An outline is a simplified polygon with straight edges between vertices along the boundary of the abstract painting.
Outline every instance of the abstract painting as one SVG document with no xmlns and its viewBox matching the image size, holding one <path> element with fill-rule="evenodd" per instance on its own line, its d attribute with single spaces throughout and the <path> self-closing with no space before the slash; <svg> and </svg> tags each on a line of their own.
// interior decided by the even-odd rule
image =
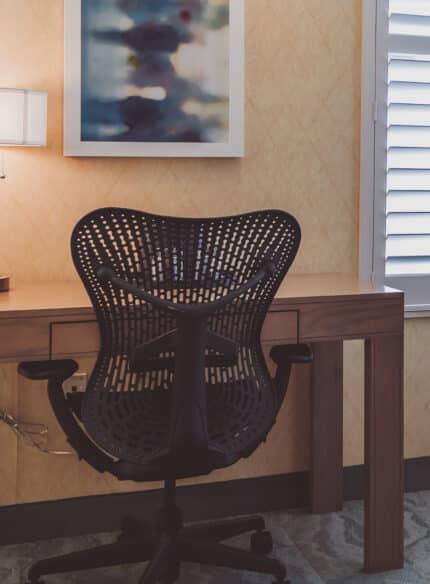
<svg viewBox="0 0 430 584">
<path fill-rule="evenodd" d="M 65 84 L 65 153 L 69 155 L 119 156 L 243 156 L 244 113 L 243 94 L 243 10 L 243 0 L 65 0 L 66 31 Z"/>
</svg>

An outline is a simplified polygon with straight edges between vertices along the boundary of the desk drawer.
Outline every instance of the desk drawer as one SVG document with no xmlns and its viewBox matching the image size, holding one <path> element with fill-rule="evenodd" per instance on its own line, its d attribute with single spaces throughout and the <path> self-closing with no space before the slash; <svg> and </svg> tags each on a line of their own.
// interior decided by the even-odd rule
<svg viewBox="0 0 430 584">
<path fill-rule="evenodd" d="M 321 340 L 330 340 L 354 338 L 364 338 L 379 334 L 402 333 L 404 316 L 402 303 L 398 299 L 387 299 L 355 300 L 325 303 L 324 305 L 312 303 L 302 306 L 300 313 L 300 331 L 302 342 L 311 342 Z"/>
<path fill-rule="evenodd" d="M 53 323 L 51 318 L 42 317 L 27 319 L 8 319 L 0 320 L 0 355 L 3 362 L 25 360 L 35 358 L 39 359 L 48 358 L 50 342 L 50 326 L 52 326 L 52 348 L 54 357 L 90 354 L 98 351 L 100 342 L 97 322 L 73 322 L 69 322 Z"/>
<path fill-rule="evenodd" d="M 397 298 L 365 299 L 358 299 L 331 302 L 310 302 L 290 306 L 290 310 L 270 311 L 267 316 L 262 330 L 262 342 L 266 344 L 283 343 L 295 343 L 299 331 L 299 342 L 310 343 L 325 340 L 342 340 L 364 338 L 380 334 L 402 333 L 404 316 L 402 301 Z"/>
<path fill-rule="evenodd" d="M 34 357 L 44 357 L 48 355 L 49 339 L 49 319 L 41 318 L 34 318 L 30 319 L 6 319 L 0 321 L 0 353 L 2 361 L 17 361 L 20 359 L 26 359 Z"/>
<path fill-rule="evenodd" d="M 52 337 L 53 357 L 64 355 L 94 354 L 98 352 L 100 345 L 100 338 L 98 326 L 96 322 L 71 322 L 69 323 L 54 323 L 52 326 Z"/>
</svg>

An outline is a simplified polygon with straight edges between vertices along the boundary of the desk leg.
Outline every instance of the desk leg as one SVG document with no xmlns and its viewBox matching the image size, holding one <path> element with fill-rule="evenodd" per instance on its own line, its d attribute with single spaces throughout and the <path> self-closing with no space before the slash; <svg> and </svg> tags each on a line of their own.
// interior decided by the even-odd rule
<svg viewBox="0 0 430 584">
<path fill-rule="evenodd" d="M 311 400 L 312 416 L 310 505 L 312 513 L 327 513 L 341 510 L 343 505 L 343 342 L 338 340 L 333 342 L 323 342 L 313 345 L 314 359 L 312 370 L 312 396 Z"/>
<path fill-rule="evenodd" d="M 397 569 L 403 567 L 403 494 L 404 490 L 403 461 L 403 335 L 397 335 L 376 337 L 366 341 L 365 438 L 365 458 L 367 477 L 365 508 L 365 571 L 374 572 Z"/>
</svg>

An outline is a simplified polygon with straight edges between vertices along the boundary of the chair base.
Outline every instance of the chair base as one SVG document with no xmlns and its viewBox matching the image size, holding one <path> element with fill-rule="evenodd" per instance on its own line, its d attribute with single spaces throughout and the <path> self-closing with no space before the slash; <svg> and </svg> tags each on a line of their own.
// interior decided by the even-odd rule
<svg viewBox="0 0 430 584">
<path fill-rule="evenodd" d="M 73 553 L 37 562 L 31 567 L 28 577 L 28 584 L 43 584 L 43 576 L 128 564 L 149 562 L 138 584 L 174 584 L 179 578 L 182 561 L 255 572 L 274 576 L 276 584 L 283 584 L 287 583 L 285 566 L 279 561 L 265 556 L 271 551 L 272 541 L 269 532 L 265 531 L 264 519 L 259 516 L 244 517 L 183 526 L 180 510 L 175 506 L 175 482 L 166 482 L 165 506 L 161 509 L 155 527 L 130 518 L 123 521 L 123 528 L 117 542 L 92 549 Z M 240 550 L 221 543 L 225 540 L 247 532 L 253 532 L 251 539 L 251 551 Z"/>
</svg>

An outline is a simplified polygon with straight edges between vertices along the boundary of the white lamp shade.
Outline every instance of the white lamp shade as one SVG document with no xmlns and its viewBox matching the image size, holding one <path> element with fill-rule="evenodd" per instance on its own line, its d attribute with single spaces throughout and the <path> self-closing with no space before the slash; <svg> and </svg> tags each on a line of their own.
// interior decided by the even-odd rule
<svg viewBox="0 0 430 584">
<path fill-rule="evenodd" d="M 0 88 L 0 146 L 45 146 L 47 142 L 47 93 L 38 91 Z"/>
</svg>

